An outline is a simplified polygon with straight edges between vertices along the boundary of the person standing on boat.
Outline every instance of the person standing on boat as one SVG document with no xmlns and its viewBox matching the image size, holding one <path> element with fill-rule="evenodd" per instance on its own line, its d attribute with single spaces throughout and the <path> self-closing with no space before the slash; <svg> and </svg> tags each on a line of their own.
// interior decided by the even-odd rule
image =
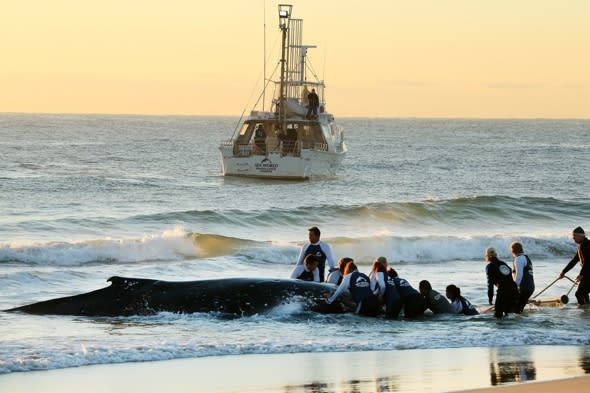
<svg viewBox="0 0 590 393">
<path fill-rule="evenodd" d="M 513 242 L 510 246 L 513 257 L 514 255 L 513 268 L 513 277 L 519 291 L 519 297 L 517 309 L 518 312 L 522 312 L 528 301 L 535 289 L 533 274 L 533 267 L 530 259 L 524 252 L 522 244 L 518 242 Z"/>
<path fill-rule="evenodd" d="M 590 241 L 586 236 L 584 230 L 580 227 L 578 227 L 573 230 L 572 237 L 574 241 L 578 246 L 577 253 L 573 258 L 566 266 L 560 274 L 559 279 L 563 278 L 567 272 L 573 268 L 579 261 L 581 265 L 581 269 L 579 275 L 575 278 L 578 283 L 578 288 L 575 294 L 579 305 L 590 304 L 589 294 L 590 292 Z"/>
<path fill-rule="evenodd" d="M 307 95 L 308 101 L 308 111 L 306 117 L 307 119 L 316 118 L 318 117 L 319 98 L 317 94 L 313 88 L 311 92 Z"/>
<path fill-rule="evenodd" d="M 304 269 L 304 258 L 309 254 L 313 254 L 318 258 L 319 266 L 320 282 L 325 282 L 325 266 L 327 261 L 331 270 L 335 269 L 335 262 L 330 245 L 320 240 L 321 232 L 316 226 L 309 228 L 308 235 L 309 242 L 304 245 L 301 250 L 295 267 L 291 274 L 291 278 L 296 278 L 301 274 Z"/>
<path fill-rule="evenodd" d="M 264 128 L 262 124 L 258 124 L 256 127 L 254 134 L 254 143 L 258 150 L 261 154 L 265 154 L 266 152 L 266 134 Z"/>
<path fill-rule="evenodd" d="M 496 300 L 494 304 L 496 317 L 500 318 L 507 314 L 515 311 L 518 300 L 518 289 L 512 277 L 512 270 L 506 263 L 498 259 L 495 249 L 490 247 L 485 250 L 485 259 L 488 263 L 486 266 L 486 270 L 488 286 L 488 295 L 489 303 L 492 304 L 494 293 L 494 286 L 497 286 Z"/>
</svg>

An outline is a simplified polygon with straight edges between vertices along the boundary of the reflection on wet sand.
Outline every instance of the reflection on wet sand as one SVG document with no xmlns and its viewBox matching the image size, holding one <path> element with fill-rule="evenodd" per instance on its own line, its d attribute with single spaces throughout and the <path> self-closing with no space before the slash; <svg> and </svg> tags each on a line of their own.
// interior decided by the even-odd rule
<svg viewBox="0 0 590 393">
<path fill-rule="evenodd" d="M 372 379 L 343 381 L 339 383 L 323 383 L 317 382 L 309 384 L 294 386 L 286 386 L 283 391 L 286 393 L 353 393 L 378 392 L 397 392 L 402 390 L 397 381 L 399 377 L 397 376 L 391 376 L 389 377 L 381 377 Z"/>
<path fill-rule="evenodd" d="M 490 381 L 492 386 L 494 386 L 507 383 L 532 381 L 536 379 L 536 370 L 533 361 L 518 361 L 516 362 L 506 362 L 490 363 Z"/>
<path fill-rule="evenodd" d="M 480 384 L 469 385 L 468 380 L 478 374 L 482 376 L 486 374 L 486 363 L 477 361 L 473 358 L 467 357 L 467 363 L 456 362 L 454 367 L 445 367 L 441 357 L 433 362 L 439 366 L 429 372 L 415 368 L 419 364 L 397 364 L 396 371 L 372 378 L 320 380 L 307 384 L 283 386 L 283 393 L 353 393 L 419 391 L 447 391 L 449 386 L 467 388 L 477 385 L 484 388 L 485 384 L 479 377 Z M 590 374 L 590 346 L 564 348 L 506 347 L 483 349 L 487 352 L 489 372 L 489 386 L 512 384 Z M 452 358 L 454 354 L 460 357 L 461 349 L 446 350 Z M 385 362 L 390 364 L 394 357 Z"/>
<path fill-rule="evenodd" d="M 584 371 L 585 374 L 590 374 L 590 348 L 586 347 L 580 347 L 579 354 L 579 364 L 580 368 Z"/>
</svg>

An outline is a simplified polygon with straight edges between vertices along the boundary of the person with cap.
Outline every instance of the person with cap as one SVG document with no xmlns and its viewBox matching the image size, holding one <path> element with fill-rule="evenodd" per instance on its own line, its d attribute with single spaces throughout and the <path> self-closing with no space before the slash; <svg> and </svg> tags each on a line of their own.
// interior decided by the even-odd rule
<svg viewBox="0 0 590 393">
<path fill-rule="evenodd" d="M 535 290 L 535 286 L 533 276 L 533 266 L 529 257 L 524 252 L 522 244 L 519 242 L 513 242 L 510 247 L 513 257 L 514 255 L 513 268 L 513 277 L 519 291 L 519 297 L 517 310 L 519 313 L 523 311 L 529 299 Z"/>
<path fill-rule="evenodd" d="M 578 246 L 577 251 L 573 258 L 565 267 L 560 274 L 559 279 L 563 278 L 567 272 L 573 268 L 579 261 L 581 265 L 581 269 L 579 275 L 575 278 L 578 283 L 578 288 L 575 294 L 579 305 L 584 305 L 590 303 L 589 295 L 590 291 L 590 242 L 586 236 L 584 230 L 580 227 L 578 227 L 573 230 L 572 237 L 574 241 Z"/>
<path fill-rule="evenodd" d="M 309 254 L 313 254 L 318 258 L 319 266 L 320 282 L 325 282 L 325 266 L 327 261 L 330 267 L 330 271 L 336 268 L 331 246 L 320 240 L 321 233 L 318 227 L 315 226 L 308 229 L 308 236 L 309 242 L 304 245 L 301 250 L 294 269 L 291 274 L 291 278 L 297 278 L 304 271 L 304 258 Z"/>
<path fill-rule="evenodd" d="M 500 318 L 516 310 L 519 295 L 517 286 L 512 277 L 512 269 L 504 262 L 498 259 L 495 249 L 490 247 L 485 250 L 485 259 L 488 263 L 486 269 L 488 288 L 488 295 L 489 303 L 492 304 L 494 293 L 494 287 L 497 287 L 496 300 L 494 304 L 496 318 Z"/>
</svg>

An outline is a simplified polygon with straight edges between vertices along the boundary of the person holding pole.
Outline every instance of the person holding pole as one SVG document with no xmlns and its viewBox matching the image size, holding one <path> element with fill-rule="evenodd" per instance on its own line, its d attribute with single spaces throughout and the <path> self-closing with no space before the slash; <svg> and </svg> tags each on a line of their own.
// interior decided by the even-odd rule
<svg viewBox="0 0 590 393">
<path fill-rule="evenodd" d="M 586 236 L 584 230 L 580 227 L 576 227 L 572 233 L 572 238 L 578 246 L 577 251 L 573 258 L 565 267 L 562 271 L 559 276 L 560 279 L 579 262 L 581 265 L 581 269 L 579 275 L 575 278 L 578 283 L 578 288 L 575 294 L 579 305 L 590 304 L 589 292 L 590 294 L 590 242 Z"/>
</svg>

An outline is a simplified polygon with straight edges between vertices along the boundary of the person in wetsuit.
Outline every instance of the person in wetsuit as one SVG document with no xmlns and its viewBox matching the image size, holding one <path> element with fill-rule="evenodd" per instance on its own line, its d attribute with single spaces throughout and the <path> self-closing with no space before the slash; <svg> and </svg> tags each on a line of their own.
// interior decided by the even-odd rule
<svg viewBox="0 0 590 393">
<path fill-rule="evenodd" d="M 514 255 L 513 268 L 513 277 L 519 292 L 519 297 L 517 307 L 517 312 L 522 312 L 528 301 L 535 289 L 535 286 L 533 276 L 533 266 L 529 257 L 524 252 L 522 244 L 518 242 L 513 242 L 510 247 L 513 257 Z"/>
<path fill-rule="evenodd" d="M 573 240 L 578 246 L 576 254 L 561 272 L 559 278 L 563 278 L 567 272 L 573 268 L 579 261 L 581 265 L 581 269 L 579 275 L 575 278 L 578 283 L 578 288 L 575 294 L 579 305 L 590 304 L 589 292 L 590 294 L 590 241 L 586 236 L 584 230 L 580 227 L 578 227 L 573 230 L 572 235 Z"/>
<path fill-rule="evenodd" d="M 326 280 L 327 283 L 338 285 L 342 282 L 343 274 L 345 268 L 348 263 L 353 262 L 353 259 L 348 257 L 341 257 L 338 262 L 338 267 L 334 269 L 330 269 L 330 271 Z"/>
<path fill-rule="evenodd" d="M 377 297 L 370 288 L 370 279 L 364 274 L 359 272 L 354 262 L 350 262 L 345 268 L 343 280 L 337 289 L 326 301 L 329 305 L 333 302 L 342 294 L 348 290 L 353 300 L 356 304 L 356 313 L 359 314 L 369 316 L 377 316 L 379 313 L 379 302 Z"/>
<path fill-rule="evenodd" d="M 422 280 L 419 284 L 419 292 L 424 298 L 425 303 L 425 307 L 431 310 L 435 314 L 439 314 L 446 313 L 451 314 L 455 313 L 454 309 L 446 298 L 437 291 L 432 289 L 430 282 L 426 280 Z"/>
<path fill-rule="evenodd" d="M 404 308 L 404 316 L 407 318 L 412 318 L 423 314 L 426 308 L 424 299 L 420 293 L 414 288 L 410 284 L 407 280 L 399 277 L 397 272 L 390 266 L 387 271 L 388 276 L 392 279 L 396 288 Z"/>
<path fill-rule="evenodd" d="M 500 318 L 516 310 L 519 295 L 517 286 L 512 277 L 512 270 L 506 263 L 498 259 L 495 249 L 490 247 L 485 250 L 485 259 L 488 263 L 486 269 L 488 288 L 488 295 L 489 303 L 492 304 L 494 293 L 494 287 L 497 287 L 496 300 L 494 304 L 496 317 Z"/>
<path fill-rule="evenodd" d="M 335 264 L 331 246 L 320 240 L 321 232 L 316 226 L 309 228 L 308 235 L 309 242 L 304 245 L 301 250 L 295 267 L 291 274 L 291 278 L 297 278 L 304 269 L 303 261 L 306 255 L 311 254 L 315 255 L 318 259 L 319 265 L 320 282 L 325 282 L 325 266 L 327 261 L 331 270 L 335 268 Z"/>
<path fill-rule="evenodd" d="M 370 279 L 371 289 L 374 294 L 378 296 L 380 300 L 384 300 L 383 299 L 386 289 L 387 264 L 387 259 L 384 257 L 378 257 L 373 263 L 372 268 L 368 275 Z"/>
<path fill-rule="evenodd" d="M 318 266 L 319 262 L 316 256 L 312 254 L 308 254 L 304 260 L 304 269 L 302 273 L 296 278 L 300 280 L 307 281 L 320 282 L 319 271 Z"/>
<path fill-rule="evenodd" d="M 454 313 L 458 314 L 471 315 L 478 315 L 479 313 L 475 307 L 466 299 L 461 295 L 460 288 L 452 284 L 446 287 L 446 295 L 451 301 L 451 305 Z"/>
</svg>

